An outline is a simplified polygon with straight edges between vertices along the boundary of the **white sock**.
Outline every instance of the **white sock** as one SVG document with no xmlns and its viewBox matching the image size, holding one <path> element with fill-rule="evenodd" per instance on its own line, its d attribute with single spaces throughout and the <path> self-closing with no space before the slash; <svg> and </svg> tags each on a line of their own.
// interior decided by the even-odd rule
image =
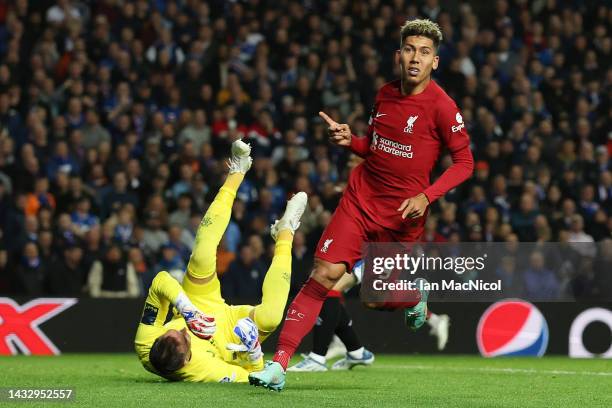
<svg viewBox="0 0 612 408">
<path fill-rule="evenodd" d="M 326 360 L 325 356 L 320 355 L 313 353 L 315 352 L 310 352 L 308 356 L 310 358 L 318 363 L 323 364 L 321 365 L 326 365 Z"/>
<path fill-rule="evenodd" d="M 432 313 L 431 312 L 429 319 L 426 320 L 427 324 L 431 327 L 433 328 L 437 326 L 440 320 L 440 319 L 439 315 Z"/>
<path fill-rule="evenodd" d="M 353 351 L 349 351 L 348 354 L 351 358 L 358 359 L 362 359 L 365 348 L 362 345 L 362 347 L 358 349 Z"/>
</svg>

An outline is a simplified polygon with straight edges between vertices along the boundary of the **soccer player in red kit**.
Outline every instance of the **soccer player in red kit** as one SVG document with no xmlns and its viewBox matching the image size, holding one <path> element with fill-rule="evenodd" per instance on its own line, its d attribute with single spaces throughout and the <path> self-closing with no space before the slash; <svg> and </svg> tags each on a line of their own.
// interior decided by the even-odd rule
<svg viewBox="0 0 612 408">
<path fill-rule="evenodd" d="M 430 20 L 411 20 L 402 25 L 400 47 L 395 56 L 401 72 L 401 79 L 386 84 L 379 90 L 371 115 L 366 138 L 353 136 L 348 124 L 339 124 L 323 112 L 319 115 L 329 124 L 329 135 L 332 142 L 348 148 L 366 160 L 351 172 L 348 185 L 330 223 L 323 233 L 316 249 L 314 269 L 310 277 L 289 307 L 273 361 L 268 363 L 263 371 L 251 373 L 249 377 L 251 384 L 279 391 L 284 387 L 286 367 L 302 338 L 312 329 L 329 290 L 362 256 L 361 251 L 363 242 L 413 242 L 418 240 L 423 232 L 429 205 L 468 178 L 473 171 L 473 160 L 463 119 L 455 103 L 431 78 L 432 70 L 437 69 L 439 61 L 437 50 L 443 38 L 439 26 Z M 415 330 L 424 324 L 427 315 L 426 297 L 417 292 L 414 302 L 397 304 L 406 309 L 406 323 Z M 430 175 L 443 147 L 450 151 L 453 163 L 434 183 L 430 184 Z"/>
</svg>

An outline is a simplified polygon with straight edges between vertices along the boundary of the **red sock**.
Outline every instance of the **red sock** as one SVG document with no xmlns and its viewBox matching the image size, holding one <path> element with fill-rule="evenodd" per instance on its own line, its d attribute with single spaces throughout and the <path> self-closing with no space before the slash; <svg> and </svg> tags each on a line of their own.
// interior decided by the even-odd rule
<svg viewBox="0 0 612 408">
<path fill-rule="evenodd" d="M 289 361 L 303 338 L 312 330 L 329 290 L 313 279 L 309 278 L 291 304 L 288 309 L 286 317 L 279 339 L 276 352 L 274 356 L 273 361 L 280 363 L 286 371 Z"/>
</svg>

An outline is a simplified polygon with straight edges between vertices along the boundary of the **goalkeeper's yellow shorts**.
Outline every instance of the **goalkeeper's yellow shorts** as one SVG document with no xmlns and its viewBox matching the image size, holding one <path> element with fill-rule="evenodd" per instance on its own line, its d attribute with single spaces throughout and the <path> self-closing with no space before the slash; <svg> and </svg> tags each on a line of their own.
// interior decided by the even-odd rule
<svg viewBox="0 0 612 408">
<path fill-rule="evenodd" d="M 192 302 L 199 310 L 208 315 L 214 316 L 217 328 L 214 339 L 216 345 L 219 351 L 223 353 L 222 358 L 226 361 L 233 361 L 232 352 L 225 348 L 228 343 L 240 344 L 240 339 L 234 334 L 233 330 L 239 320 L 249 316 L 255 306 L 251 305 L 228 305 L 221 295 L 220 282 L 215 273 L 210 282 L 203 284 L 193 284 L 186 275 L 183 281 L 183 289 Z"/>
</svg>

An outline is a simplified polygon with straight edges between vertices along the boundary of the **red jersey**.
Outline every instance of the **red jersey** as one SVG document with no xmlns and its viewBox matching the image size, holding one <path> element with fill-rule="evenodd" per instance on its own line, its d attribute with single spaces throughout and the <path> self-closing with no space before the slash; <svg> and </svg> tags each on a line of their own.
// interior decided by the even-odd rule
<svg viewBox="0 0 612 408">
<path fill-rule="evenodd" d="M 352 136 L 351 151 L 366 159 L 352 171 L 345 194 L 346 198 L 354 202 L 377 224 L 395 231 L 405 231 L 417 225 L 422 225 L 422 220 L 404 220 L 397 209 L 405 199 L 424 193 L 431 203 L 468 178 L 473 171 L 473 159 L 469 146 L 469 138 L 461 115 L 454 101 L 432 80 L 421 94 L 405 96 L 401 95 L 401 81 L 397 80 L 386 84 L 379 90 L 370 119 L 367 137 Z M 432 185 L 429 178 L 443 147 L 449 148 L 454 163 Z"/>
</svg>

